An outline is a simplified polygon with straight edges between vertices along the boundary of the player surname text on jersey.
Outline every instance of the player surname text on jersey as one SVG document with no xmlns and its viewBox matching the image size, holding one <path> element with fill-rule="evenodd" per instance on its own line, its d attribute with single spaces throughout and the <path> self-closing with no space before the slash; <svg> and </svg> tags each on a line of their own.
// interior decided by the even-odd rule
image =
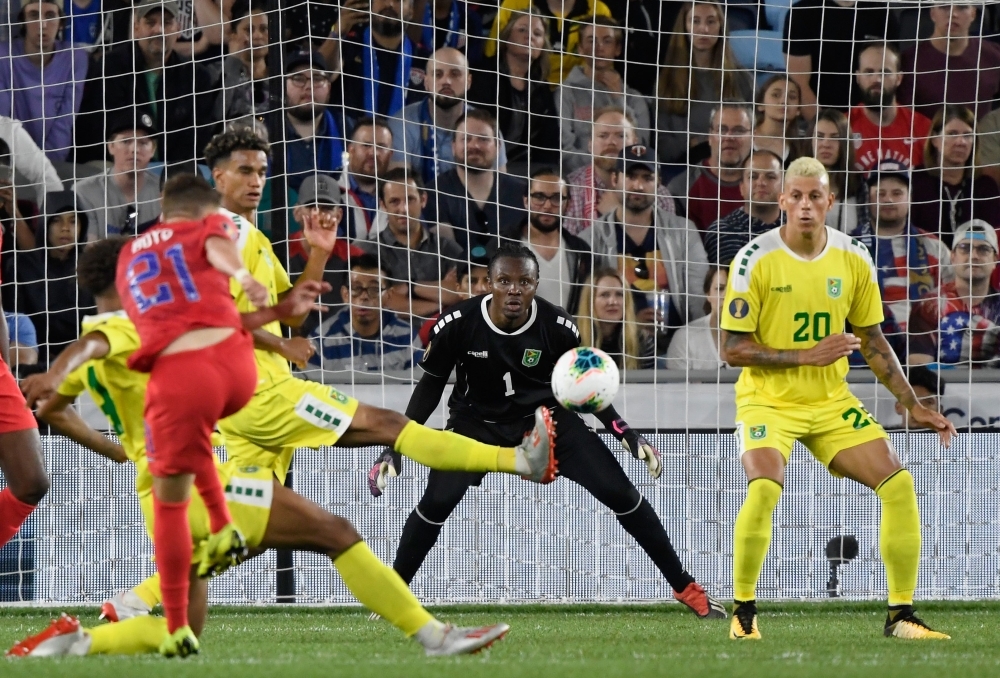
<svg viewBox="0 0 1000 678">
<path fill-rule="evenodd" d="M 131 253 L 135 253 L 152 246 L 161 242 L 165 242 L 171 239 L 174 233 L 172 229 L 166 228 L 152 230 L 138 237 L 132 242 L 131 249 Z"/>
</svg>

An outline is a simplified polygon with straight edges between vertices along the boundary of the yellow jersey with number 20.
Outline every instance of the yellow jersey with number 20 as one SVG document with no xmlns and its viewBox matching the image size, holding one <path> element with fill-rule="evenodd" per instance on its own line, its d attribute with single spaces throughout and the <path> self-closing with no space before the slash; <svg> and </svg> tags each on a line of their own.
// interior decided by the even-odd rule
<svg viewBox="0 0 1000 678">
<path fill-rule="evenodd" d="M 861 327 L 882 323 L 883 313 L 876 270 L 868 251 L 863 244 L 839 231 L 826 227 L 827 245 L 817 258 L 808 261 L 794 253 L 783 241 L 778 227 L 754 239 L 737 254 L 730 266 L 726 297 L 722 308 L 721 329 L 733 332 L 750 333 L 756 342 L 773 349 L 808 349 L 830 334 L 845 332 L 845 322 Z M 842 358 L 827 367 L 804 366 L 788 368 L 744 367 L 736 386 L 736 406 L 751 404 L 777 406 L 814 405 L 850 395 L 845 379 L 849 368 L 847 358 Z"/>
</svg>

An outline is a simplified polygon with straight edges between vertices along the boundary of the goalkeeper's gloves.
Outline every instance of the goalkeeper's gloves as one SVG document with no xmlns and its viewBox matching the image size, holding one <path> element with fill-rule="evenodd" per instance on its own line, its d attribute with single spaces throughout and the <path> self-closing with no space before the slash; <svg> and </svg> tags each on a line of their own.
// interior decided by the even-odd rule
<svg viewBox="0 0 1000 678">
<path fill-rule="evenodd" d="M 611 423 L 611 430 L 613 434 L 620 442 L 625 449 L 638 459 L 645 462 L 652 477 L 656 479 L 660 477 L 662 470 L 662 465 L 660 453 L 646 438 L 632 429 L 620 416 Z"/>
<path fill-rule="evenodd" d="M 371 494 L 375 497 L 381 496 L 383 491 L 387 486 L 389 477 L 395 477 L 399 475 L 401 471 L 402 454 L 386 448 L 377 458 L 368 475 L 368 483 Z"/>
</svg>

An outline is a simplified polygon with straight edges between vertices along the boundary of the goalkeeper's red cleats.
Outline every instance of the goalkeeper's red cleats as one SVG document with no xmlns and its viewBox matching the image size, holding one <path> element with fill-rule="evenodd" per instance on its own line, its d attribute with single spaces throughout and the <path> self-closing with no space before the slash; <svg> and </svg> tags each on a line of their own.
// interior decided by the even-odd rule
<svg viewBox="0 0 1000 678">
<path fill-rule="evenodd" d="M 89 637 L 83 632 L 78 619 L 63 612 L 59 618 L 52 621 L 48 628 L 17 643 L 5 653 L 7 657 L 46 657 L 72 655 L 85 655 L 89 647 Z"/>
</svg>

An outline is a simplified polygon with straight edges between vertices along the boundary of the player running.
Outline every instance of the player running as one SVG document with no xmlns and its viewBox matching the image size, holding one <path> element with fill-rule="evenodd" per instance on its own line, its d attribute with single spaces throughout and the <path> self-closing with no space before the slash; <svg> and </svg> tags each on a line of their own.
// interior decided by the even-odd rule
<svg viewBox="0 0 1000 678">
<path fill-rule="evenodd" d="M 272 322 L 254 333 L 258 380 L 252 399 L 238 413 L 219 422 L 229 458 L 241 467 L 254 466 L 272 470 L 278 480 L 283 483 L 295 449 L 300 447 L 385 445 L 425 465 L 442 470 L 497 471 L 517 474 L 540 483 L 555 479 L 549 450 L 555 436 L 548 410 L 538 407 L 524 442 L 520 438 L 505 448 L 484 444 L 451 432 L 433 430 L 396 412 L 363 404 L 332 387 L 292 377 L 288 359 L 307 360 L 297 349 L 289 349 L 278 322 Z M 248 128 L 239 128 L 216 135 L 204 150 L 223 206 L 239 230 L 237 244 L 248 272 L 266 287 L 272 304 L 294 289 L 267 237 L 251 222 L 260 200 L 267 173 L 269 145 Z M 303 234 L 310 246 L 309 261 L 295 286 L 320 279 L 334 246 L 342 208 L 338 205 L 323 219 L 313 213 L 305 222 Z M 104 606 L 119 619 L 146 613 L 159 599 L 156 575 L 131 593 L 121 592 Z M 251 310 L 255 305 L 236 284 L 232 291 L 239 310 Z M 281 320 L 291 326 L 302 324 L 305 314 Z"/>
<path fill-rule="evenodd" d="M 147 466 L 142 406 L 149 376 L 127 368 L 128 359 L 140 348 L 139 334 L 124 312 L 115 283 L 115 262 L 126 240 L 114 237 L 94 244 L 82 255 L 78 268 L 79 286 L 93 294 L 100 314 L 83 319 L 81 338 L 62 353 L 46 374 L 29 376 L 22 385 L 32 406 L 40 401 L 39 416 L 76 442 L 120 463 L 130 459 L 136 467 L 136 486 L 148 533 L 154 530 L 151 490 L 153 481 Z M 347 586 L 363 604 L 380 614 L 424 646 L 428 655 L 446 655 L 473 652 L 493 643 L 508 630 L 505 624 L 476 628 L 460 628 L 442 624 L 423 609 L 396 573 L 373 556 L 352 525 L 276 482 L 270 469 L 240 468 L 232 461 L 217 470 L 230 512 L 251 547 L 296 549 L 328 554 Z M 14 656 L 51 656 L 61 654 L 119 654 L 157 651 L 168 632 L 165 619 L 143 615 L 118 623 L 82 629 L 77 619 L 64 615 L 41 633 L 19 642 L 8 654 Z M 70 406 L 75 398 L 88 389 L 123 443 L 121 447 L 88 426 Z M 191 627 L 200 636 L 207 613 L 207 582 L 191 574 Z M 201 496 L 194 492 L 187 512 L 194 544 L 208 536 L 209 519 Z"/>
<path fill-rule="evenodd" d="M 797 439 L 837 477 L 847 477 L 873 489 L 881 502 L 880 548 L 888 581 L 888 613 L 884 635 L 910 639 L 945 639 L 950 636 L 934 631 L 915 615 L 912 603 L 917 580 L 921 540 L 918 508 L 912 475 L 902 467 L 883 429 L 847 387 L 848 355 L 859 349 L 877 378 L 910 413 L 910 420 L 936 430 L 946 446 L 956 430 L 944 416 L 923 406 L 918 401 L 879 325 L 884 319 L 876 272 L 866 247 L 823 223 L 834 199 L 824 165 L 812 158 L 799 158 L 787 169 L 780 204 L 787 216 L 786 225 L 756 238 L 741 250 L 731 264 L 723 317 L 723 358 L 731 365 L 744 367 L 736 387 L 736 433 L 748 482 L 747 495 L 734 525 L 734 610 L 729 637 L 736 639 L 759 639 L 755 589 L 772 533 L 772 516 L 782 491 L 785 464 Z M 844 331 L 848 322 L 854 333 Z"/>
<path fill-rule="evenodd" d="M 405 414 L 413 420 L 424 422 L 437 407 L 453 368 L 458 378 L 449 403 L 448 429 L 490 444 L 506 445 L 519 439 L 532 425 L 532 413 L 538 406 L 551 407 L 559 436 L 555 448 L 559 474 L 581 485 L 614 513 L 617 520 L 651 558 L 674 590 L 674 597 L 703 618 L 726 618 L 724 606 L 707 594 L 682 565 L 655 510 L 630 481 L 610 450 L 579 416 L 557 405 L 551 390 L 551 376 L 556 360 L 580 343 L 576 322 L 565 311 L 535 296 L 539 278 L 538 261 L 524 245 L 504 244 L 488 263 L 490 294 L 463 301 L 444 312 L 432 331 L 430 343 L 420 364 L 424 372 L 411 397 Z M 484 472 L 454 473 L 431 470 L 424 495 L 406 522 L 393 566 L 406 582 L 410 583 L 438 537 L 444 523 L 470 487 L 480 485 Z M 625 448 L 648 465 L 652 477 L 658 478 L 662 469 L 659 454 L 647 440 L 628 427 L 611 406 L 596 415 Z M 369 475 L 372 494 L 379 496 L 389 476 L 399 473 L 399 456 L 386 451 L 376 462 Z"/>
</svg>

